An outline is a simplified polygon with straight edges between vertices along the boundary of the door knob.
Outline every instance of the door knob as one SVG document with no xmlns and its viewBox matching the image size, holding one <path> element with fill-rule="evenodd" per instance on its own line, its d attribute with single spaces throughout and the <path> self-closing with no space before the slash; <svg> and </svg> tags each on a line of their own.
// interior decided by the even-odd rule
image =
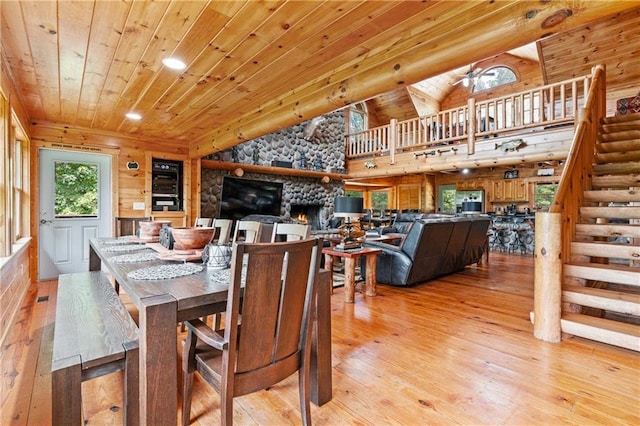
<svg viewBox="0 0 640 426">
<path fill-rule="evenodd" d="M 40 224 L 52 223 L 54 221 L 50 220 L 41 219 L 40 222 Z"/>
</svg>

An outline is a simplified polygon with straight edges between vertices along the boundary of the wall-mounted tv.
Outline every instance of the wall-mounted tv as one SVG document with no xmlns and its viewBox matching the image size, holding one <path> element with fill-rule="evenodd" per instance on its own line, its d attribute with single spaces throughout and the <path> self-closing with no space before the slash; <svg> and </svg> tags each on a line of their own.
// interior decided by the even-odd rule
<svg viewBox="0 0 640 426">
<path fill-rule="evenodd" d="M 223 180 L 219 217 L 228 219 L 239 220 L 248 215 L 256 214 L 280 216 L 283 187 L 282 183 L 239 178 L 229 176 L 225 176 Z"/>
</svg>

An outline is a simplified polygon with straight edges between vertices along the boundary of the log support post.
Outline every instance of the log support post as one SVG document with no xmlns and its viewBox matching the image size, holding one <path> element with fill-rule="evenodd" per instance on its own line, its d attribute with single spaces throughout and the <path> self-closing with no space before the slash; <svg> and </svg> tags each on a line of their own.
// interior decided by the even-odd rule
<svg viewBox="0 0 640 426">
<path fill-rule="evenodd" d="M 470 98 L 468 101 L 468 129 L 467 127 L 468 139 L 467 143 L 468 145 L 467 150 L 467 154 L 471 155 L 475 153 L 475 134 L 477 129 L 476 122 L 478 115 L 475 110 L 476 109 L 475 102 L 475 98 Z"/>
<path fill-rule="evenodd" d="M 397 119 L 391 119 L 389 125 L 389 132 L 388 137 L 389 147 L 390 163 L 391 165 L 395 164 L 395 158 L 397 142 L 398 138 Z"/>
<path fill-rule="evenodd" d="M 562 245 L 561 214 L 556 213 L 536 212 L 534 268 L 534 336 L 539 339 L 550 342 L 561 342 L 561 307 L 562 275 L 562 262 L 561 249 Z"/>
</svg>

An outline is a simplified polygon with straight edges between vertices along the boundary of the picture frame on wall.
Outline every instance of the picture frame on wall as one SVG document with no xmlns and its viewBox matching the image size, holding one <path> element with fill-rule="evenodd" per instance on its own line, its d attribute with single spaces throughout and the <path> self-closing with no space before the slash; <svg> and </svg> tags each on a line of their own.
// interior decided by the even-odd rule
<svg viewBox="0 0 640 426">
<path fill-rule="evenodd" d="M 513 179 L 518 178 L 518 170 L 509 170 L 504 173 L 504 179 Z"/>
</svg>

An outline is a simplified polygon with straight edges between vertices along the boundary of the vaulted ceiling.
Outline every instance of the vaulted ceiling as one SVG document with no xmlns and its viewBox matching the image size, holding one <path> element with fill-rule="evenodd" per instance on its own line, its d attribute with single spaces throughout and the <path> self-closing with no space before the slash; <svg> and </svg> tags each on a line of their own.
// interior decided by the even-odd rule
<svg viewBox="0 0 640 426">
<path fill-rule="evenodd" d="M 2 68 L 13 82 L 30 120 L 125 134 L 149 140 L 162 139 L 189 146 L 192 156 L 202 156 L 347 105 L 449 71 L 462 69 L 472 63 L 547 37 L 560 37 L 568 31 L 624 11 L 640 10 L 636 1 L 472 1 L 464 2 L 442 1 L 177 1 L 28 1 L 4 0 L 0 3 Z M 188 66 L 181 72 L 162 67 L 161 60 L 168 56 L 180 57 Z M 550 79 L 561 78 L 550 54 L 543 58 Z M 134 123 L 124 117 L 129 110 L 140 113 L 143 119 Z M 618 42 L 637 40 L 637 25 L 635 35 Z M 632 63 L 637 65 L 637 51 Z"/>
</svg>

